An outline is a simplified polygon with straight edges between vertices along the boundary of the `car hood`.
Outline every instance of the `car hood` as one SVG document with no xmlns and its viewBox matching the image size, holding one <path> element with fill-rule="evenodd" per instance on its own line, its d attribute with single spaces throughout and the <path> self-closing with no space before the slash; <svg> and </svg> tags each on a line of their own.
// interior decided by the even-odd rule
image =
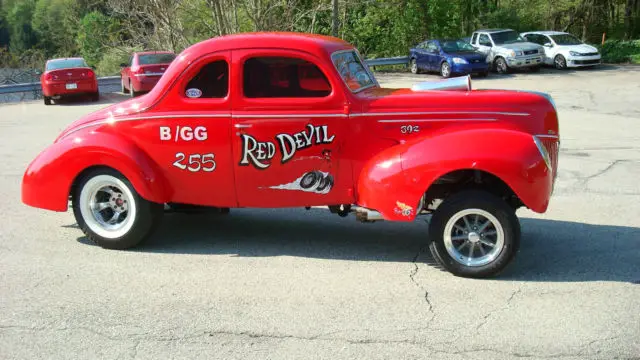
<svg viewBox="0 0 640 360">
<path fill-rule="evenodd" d="M 521 42 L 517 43 L 507 44 L 497 45 L 497 46 L 505 49 L 526 51 L 540 49 L 541 47 L 540 45 L 530 42 Z"/>
<path fill-rule="evenodd" d="M 461 51 L 459 52 L 451 52 L 445 53 L 448 55 L 454 57 L 459 57 L 463 58 L 467 60 L 478 60 L 478 59 L 482 60 L 486 58 L 486 55 L 482 53 L 475 51 L 472 52 L 468 51 Z"/>
<path fill-rule="evenodd" d="M 598 52 L 597 48 L 594 47 L 586 44 L 581 44 L 579 45 L 558 45 L 560 49 L 570 51 L 574 51 L 582 53 L 591 53 Z"/>
</svg>

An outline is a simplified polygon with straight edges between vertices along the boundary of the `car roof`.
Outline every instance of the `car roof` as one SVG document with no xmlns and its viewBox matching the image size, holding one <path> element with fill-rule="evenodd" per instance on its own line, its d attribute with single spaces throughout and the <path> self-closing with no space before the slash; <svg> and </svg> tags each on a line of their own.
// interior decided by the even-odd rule
<svg viewBox="0 0 640 360">
<path fill-rule="evenodd" d="M 529 32 L 523 32 L 526 34 L 535 34 L 550 35 L 554 35 L 567 34 L 569 33 L 557 31 L 531 31 Z"/>
<path fill-rule="evenodd" d="M 515 31 L 512 29 L 505 28 L 503 29 L 481 29 L 474 32 L 486 32 L 491 33 L 498 32 L 511 31 Z"/>
<path fill-rule="evenodd" d="M 193 45 L 184 51 L 188 54 L 191 53 L 197 54 L 209 52 L 213 49 L 219 51 L 249 48 L 262 48 L 291 49 L 302 50 L 318 54 L 321 53 L 331 53 L 335 51 L 354 48 L 351 44 L 341 39 L 329 36 L 292 32 L 248 32 L 221 36 L 212 38 Z"/>
<path fill-rule="evenodd" d="M 47 62 L 59 61 L 70 60 L 83 60 L 84 62 L 84 58 L 82 57 L 68 57 L 64 58 L 58 58 L 48 59 Z"/>
<path fill-rule="evenodd" d="M 156 54 L 174 54 L 173 52 L 169 51 L 159 51 L 147 50 L 149 51 L 143 51 L 135 52 L 133 53 L 139 55 Z"/>
</svg>

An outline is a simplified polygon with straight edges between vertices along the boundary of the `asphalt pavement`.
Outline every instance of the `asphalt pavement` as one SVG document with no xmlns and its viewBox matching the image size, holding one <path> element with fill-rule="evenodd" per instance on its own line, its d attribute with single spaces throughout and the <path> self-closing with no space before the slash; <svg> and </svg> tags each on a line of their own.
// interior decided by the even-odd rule
<svg viewBox="0 0 640 360">
<path fill-rule="evenodd" d="M 548 68 L 537 74 L 521 73 L 473 80 L 473 87 L 533 90 L 550 92 L 559 107 L 561 142 L 559 175 L 548 213 L 539 214 L 519 209 L 523 230 L 522 245 L 513 265 L 499 278 L 487 280 L 460 279 L 436 267 L 425 247 L 427 225 L 424 220 L 409 224 L 388 223 L 360 224 L 352 217 L 342 218 L 322 210 L 286 209 L 233 209 L 229 215 L 203 215 L 167 214 L 156 236 L 142 247 L 129 251 L 108 251 L 91 244 L 83 236 L 72 215 L 29 208 L 20 202 L 20 182 L 27 164 L 77 117 L 126 98 L 117 94 L 106 94 L 99 103 L 76 101 L 45 107 L 41 100 L 0 105 L 0 337 L 0 359 L 532 359 L 640 359 L 640 94 L 640 67 L 603 66 L 597 69 L 561 72 Z M 400 87 L 426 80 L 439 80 L 438 75 L 377 74 L 383 86 Z"/>
</svg>

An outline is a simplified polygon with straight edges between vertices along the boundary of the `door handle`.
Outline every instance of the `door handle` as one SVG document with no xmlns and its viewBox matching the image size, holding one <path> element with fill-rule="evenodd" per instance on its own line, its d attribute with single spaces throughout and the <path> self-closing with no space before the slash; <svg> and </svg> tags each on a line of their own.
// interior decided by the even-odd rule
<svg viewBox="0 0 640 360">
<path fill-rule="evenodd" d="M 237 128 L 248 128 L 252 127 L 252 125 L 246 124 L 235 124 L 234 127 Z"/>
</svg>

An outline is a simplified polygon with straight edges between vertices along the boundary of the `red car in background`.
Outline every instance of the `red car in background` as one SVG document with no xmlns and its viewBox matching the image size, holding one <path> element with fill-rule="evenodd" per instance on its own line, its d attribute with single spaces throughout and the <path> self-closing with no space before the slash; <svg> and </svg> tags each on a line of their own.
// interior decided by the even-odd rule
<svg viewBox="0 0 640 360">
<path fill-rule="evenodd" d="M 129 93 L 132 98 L 142 92 L 148 92 L 154 87 L 168 66 L 175 58 L 177 54 L 167 51 L 148 51 L 133 53 L 128 64 L 121 64 L 121 89 L 123 93 Z"/>
<path fill-rule="evenodd" d="M 61 58 L 48 60 L 45 65 L 45 70 L 41 75 L 41 83 L 44 101 L 44 105 L 51 105 L 51 99 L 59 99 L 63 96 L 86 94 L 90 94 L 93 101 L 99 100 L 99 90 L 96 75 L 92 67 L 90 67 L 82 57 L 76 58 Z"/>
</svg>

